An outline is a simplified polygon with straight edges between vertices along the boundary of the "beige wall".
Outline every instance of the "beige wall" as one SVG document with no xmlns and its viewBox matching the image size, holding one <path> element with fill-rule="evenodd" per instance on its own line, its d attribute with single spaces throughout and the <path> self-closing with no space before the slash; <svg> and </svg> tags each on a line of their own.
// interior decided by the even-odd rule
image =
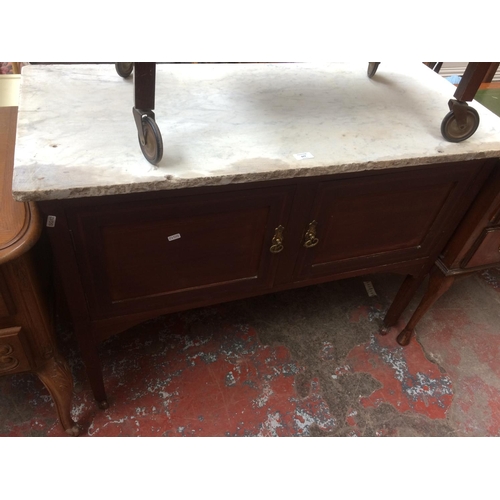
<svg viewBox="0 0 500 500">
<path fill-rule="evenodd" d="M 19 87 L 20 79 L 20 75 L 0 75 L 0 107 L 13 106 L 17 106 L 18 104 Z"/>
</svg>

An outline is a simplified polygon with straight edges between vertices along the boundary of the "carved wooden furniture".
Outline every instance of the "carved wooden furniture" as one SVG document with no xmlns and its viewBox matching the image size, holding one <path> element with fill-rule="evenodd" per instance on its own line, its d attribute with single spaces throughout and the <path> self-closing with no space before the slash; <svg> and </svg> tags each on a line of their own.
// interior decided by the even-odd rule
<svg viewBox="0 0 500 500">
<path fill-rule="evenodd" d="M 0 107 L 0 286 L 0 375 L 5 375 L 30 371 L 36 373 L 53 398 L 59 419 L 66 432 L 71 435 L 78 435 L 78 428 L 72 420 L 70 414 L 73 384 L 69 368 L 58 351 L 46 297 L 47 290 L 36 265 L 36 255 L 33 248 L 41 233 L 41 218 L 35 204 L 15 202 L 12 197 L 11 187 L 17 112 L 17 107 Z"/>
<path fill-rule="evenodd" d="M 144 320 L 166 313 L 359 275 L 378 272 L 394 272 L 412 275 L 414 282 L 420 282 L 429 271 L 443 247 L 496 163 L 491 159 L 397 169 L 234 185 L 39 202 L 47 228 L 93 392 L 101 407 L 107 406 L 97 347 L 101 341 Z M 411 296 L 399 295 L 392 311 L 403 311 Z"/>
<path fill-rule="evenodd" d="M 440 296 L 450 288 L 456 278 L 465 276 L 471 273 L 500 265 L 500 170 L 495 168 L 469 211 L 437 260 L 430 273 L 428 286 L 427 290 L 406 326 L 397 337 L 398 344 L 407 346 L 419 321 Z M 386 321 L 386 326 L 391 326 L 397 321 L 395 317 L 389 317 Z M 404 285 L 399 293 L 404 294 Z"/>
</svg>

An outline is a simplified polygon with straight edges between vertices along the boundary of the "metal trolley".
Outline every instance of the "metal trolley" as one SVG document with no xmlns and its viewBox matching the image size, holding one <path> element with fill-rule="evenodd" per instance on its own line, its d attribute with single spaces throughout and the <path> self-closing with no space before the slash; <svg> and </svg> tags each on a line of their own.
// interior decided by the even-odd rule
<svg viewBox="0 0 500 500">
<path fill-rule="evenodd" d="M 156 63 L 148 62 L 122 63 L 115 63 L 116 72 L 122 77 L 127 79 L 134 71 L 134 99 L 133 115 L 137 127 L 139 143 L 144 157 L 151 163 L 155 165 L 161 161 L 163 153 L 163 143 L 161 133 L 155 119 L 154 109 L 155 105 L 155 89 Z M 473 100 L 490 67 L 491 63 L 487 62 L 469 62 L 467 67 L 454 95 L 454 99 L 449 100 L 448 105 L 450 110 L 444 118 L 441 124 L 441 133 L 448 142 L 461 142 L 471 137 L 479 126 L 479 116 L 476 110 L 466 103 Z M 369 62 L 367 74 L 370 79 L 375 75 L 379 67 L 380 62 Z"/>
</svg>

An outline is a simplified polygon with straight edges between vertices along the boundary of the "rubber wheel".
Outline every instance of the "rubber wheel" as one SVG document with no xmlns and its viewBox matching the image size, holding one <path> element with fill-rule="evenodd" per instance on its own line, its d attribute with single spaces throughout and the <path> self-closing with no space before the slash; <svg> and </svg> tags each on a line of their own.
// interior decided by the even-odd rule
<svg viewBox="0 0 500 500">
<path fill-rule="evenodd" d="M 117 74 L 123 78 L 128 78 L 131 74 L 133 70 L 133 67 L 134 63 L 128 62 L 123 62 L 119 63 L 115 63 L 115 67 Z"/>
<path fill-rule="evenodd" d="M 376 73 L 380 62 L 369 62 L 368 67 L 367 74 L 369 78 L 372 78 Z"/>
<path fill-rule="evenodd" d="M 160 162 L 163 154 L 163 144 L 160 131 L 154 119 L 149 116 L 143 116 L 142 121 L 143 130 L 145 141 L 144 146 L 139 139 L 140 147 L 145 158 L 154 165 Z"/>
<path fill-rule="evenodd" d="M 446 140 L 450 142 L 461 142 L 467 139 L 473 135 L 479 126 L 479 116 L 475 108 L 467 107 L 466 111 L 467 115 L 465 125 L 461 127 L 459 126 L 453 111 L 450 111 L 443 120 L 441 126 L 441 133 Z"/>
</svg>

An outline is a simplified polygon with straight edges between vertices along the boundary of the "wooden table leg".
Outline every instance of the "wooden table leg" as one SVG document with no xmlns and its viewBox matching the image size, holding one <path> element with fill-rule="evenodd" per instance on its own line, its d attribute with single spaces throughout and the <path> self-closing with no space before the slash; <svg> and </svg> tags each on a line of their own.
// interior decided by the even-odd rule
<svg viewBox="0 0 500 500">
<path fill-rule="evenodd" d="M 147 62 L 137 63 L 134 63 L 134 86 L 135 108 L 139 110 L 146 111 L 154 110 L 155 106 L 155 93 L 156 71 L 156 63 Z"/>
<path fill-rule="evenodd" d="M 458 101 L 472 101 L 474 98 L 476 93 L 487 74 L 492 62 L 469 62 L 462 78 L 458 86 L 454 96 Z"/>
</svg>

